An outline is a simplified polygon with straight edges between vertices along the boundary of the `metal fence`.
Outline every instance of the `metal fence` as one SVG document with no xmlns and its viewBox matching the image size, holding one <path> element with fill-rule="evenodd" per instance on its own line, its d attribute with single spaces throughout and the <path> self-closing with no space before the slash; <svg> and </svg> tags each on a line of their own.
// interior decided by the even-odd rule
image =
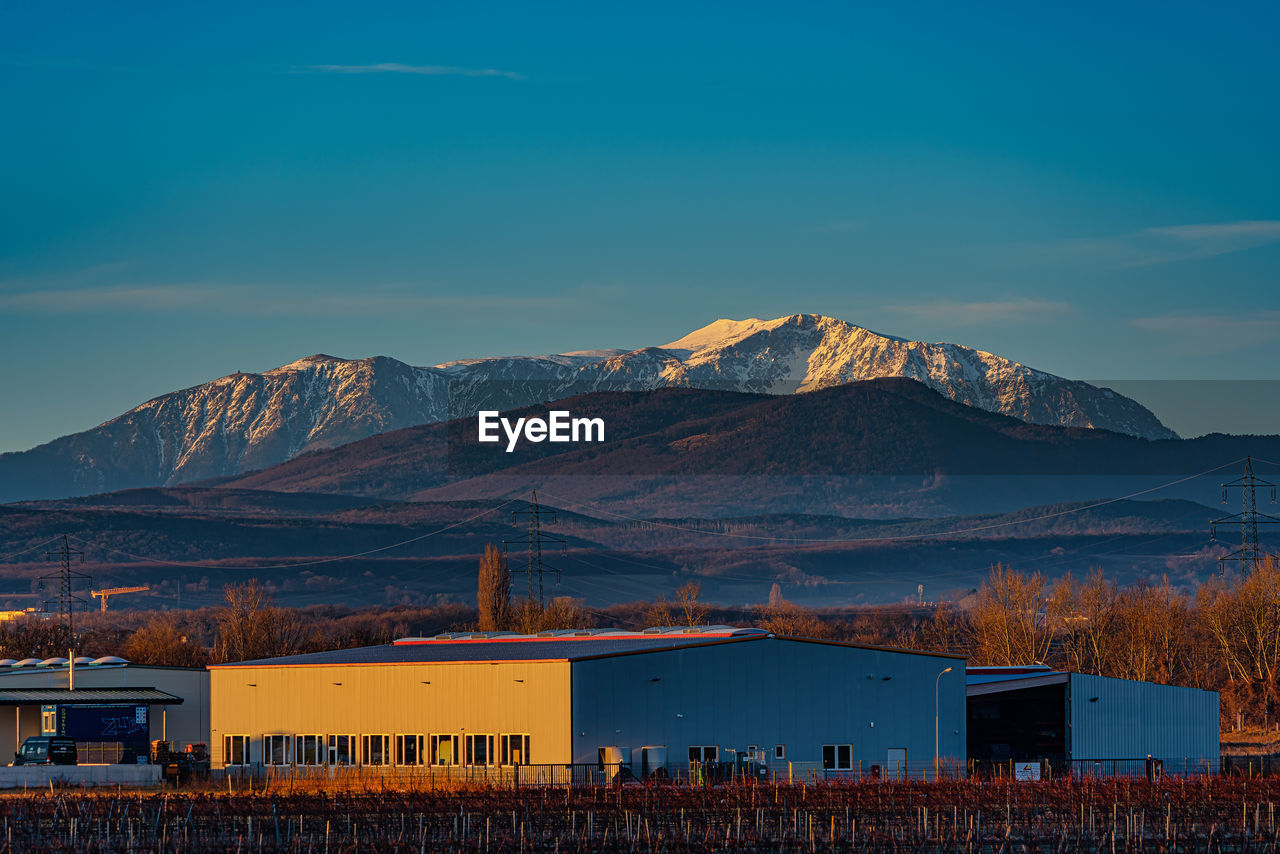
<svg viewBox="0 0 1280 854">
<path fill-rule="evenodd" d="M 77 764 L 118 764 L 126 762 L 131 764 L 136 762 L 137 749 L 126 750 L 125 746 L 120 742 L 77 742 Z"/>
<path fill-rule="evenodd" d="M 709 785 L 753 781 L 765 783 L 814 783 L 859 780 L 921 780 L 964 777 L 964 765 L 954 761 L 941 761 L 936 772 L 932 761 L 897 765 L 891 770 L 882 764 L 855 763 L 848 769 L 825 768 L 821 762 L 778 762 L 766 763 L 669 763 L 647 768 L 643 779 L 635 765 L 608 763 L 548 763 L 507 766 L 360 765 L 278 766 L 259 764 L 228 766 L 213 773 L 230 781 L 334 781 L 355 784 L 433 787 L 457 782 L 507 786 L 600 786 L 643 781 L 657 784 L 670 782 L 687 785 Z"/>
<path fill-rule="evenodd" d="M 1027 779 L 1044 780 L 1068 777 L 1122 777 L 1154 779 L 1163 776 L 1189 777 L 1217 774 L 1220 769 L 1219 758 L 1180 757 L 1172 758 L 1139 757 L 1135 758 L 1080 759 L 1066 761 L 1046 760 L 1027 762 L 1002 761 L 998 762 L 970 760 L 967 770 L 969 778 L 990 780 L 1011 779 Z M 1226 756 L 1220 761 L 1225 764 Z"/>
<path fill-rule="evenodd" d="M 1273 776 L 1280 775 L 1280 755 L 1272 754 L 1270 755 L 1222 755 L 1221 760 L 1221 771 L 1222 775 L 1243 776 Z"/>
</svg>

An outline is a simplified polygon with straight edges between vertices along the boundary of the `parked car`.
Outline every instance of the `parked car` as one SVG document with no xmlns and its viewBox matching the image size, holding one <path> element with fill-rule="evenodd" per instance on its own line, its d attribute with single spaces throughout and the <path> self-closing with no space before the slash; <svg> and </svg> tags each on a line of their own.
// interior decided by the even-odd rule
<svg viewBox="0 0 1280 854">
<path fill-rule="evenodd" d="M 14 766 L 33 765 L 76 765 L 78 761 L 77 747 L 74 739 L 67 737 L 42 735 L 25 738 L 20 750 L 15 755 Z"/>
</svg>

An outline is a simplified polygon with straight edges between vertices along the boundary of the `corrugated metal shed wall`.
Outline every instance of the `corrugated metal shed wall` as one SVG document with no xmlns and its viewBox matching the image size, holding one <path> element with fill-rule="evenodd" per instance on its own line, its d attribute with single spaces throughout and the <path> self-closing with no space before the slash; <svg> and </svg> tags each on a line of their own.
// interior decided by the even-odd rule
<svg viewBox="0 0 1280 854">
<path fill-rule="evenodd" d="M 912 772 L 933 767 L 935 682 L 940 670 L 954 668 L 940 680 L 940 756 L 965 761 L 965 684 L 963 659 L 776 639 L 763 639 L 573 663 L 574 762 L 595 762 L 598 747 L 615 745 L 635 749 L 649 745 L 666 745 L 671 763 L 685 763 L 690 745 L 710 745 L 741 750 L 754 743 L 771 751 L 774 744 L 786 744 L 786 760 L 802 763 L 820 763 L 822 744 L 852 743 L 855 761 L 865 770 L 874 764 L 885 766 L 890 748 L 905 748 Z"/>
<path fill-rule="evenodd" d="M 1219 695 L 1215 692 L 1081 674 L 1071 674 L 1069 686 L 1070 728 L 1070 755 L 1073 760 L 1104 759 L 1140 759 L 1149 755 L 1164 760 L 1168 771 L 1186 761 L 1206 762 L 1216 772 L 1219 762 Z"/>
<path fill-rule="evenodd" d="M 263 734 L 382 734 L 483 733 L 487 734 L 526 733 L 531 735 L 530 756 L 534 763 L 567 762 L 569 753 L 568 662 L 496 662 L 405 665 L 266 667 L 215 668 L 211 671 L 213 692 L 211 749 L 214 767 L 221 767 L 224 735 L 248 734 L 252 761 L 261 763 Z"/>
</svg>

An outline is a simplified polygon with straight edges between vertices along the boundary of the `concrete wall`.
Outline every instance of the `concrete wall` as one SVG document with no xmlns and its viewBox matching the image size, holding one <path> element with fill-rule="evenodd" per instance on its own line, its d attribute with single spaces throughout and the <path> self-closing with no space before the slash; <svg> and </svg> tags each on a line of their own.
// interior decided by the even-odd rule
<svg viewBox="0 0 1280 854">
<path fill-rule="evenodd" d="M 120 785 L 133 786 L 159 785 L 162 768 L 158 765 L 79 765 L 75 766 L 34 766 L 0 767 L 0 788 L 40 788 L 48 790 L 51 782 L 80 786 Z"/>
<path fill-rule="evenodd" d="M 890 749 L 905 749 L 912 774 L 932 773 L 934 750 L 935 679 L 947 666 L 954 669 L 940 678 L 939 756 L 963 767 L 966 749 L 964 660 L 947 657 L 769 638 L 576 662 L 573 666 L 574 762 L 596 762 L 600 746 L 632 747 L 634 765 L 639 768 L 639 747 L 665 746 L 671 767 L 686 765 L 690 745 L 710 745 L 742 751 L 755 744 L 772 759 L 775 744 L 785 745 L 785 760 L 774 767 L 795 763 L 806 769 L 820 768 L 823 744 L 852 744 L 855 770 L 869 771 L 873 764 L 887 770 Z"/>
<path fill-rule="evenodd" d="M 569 663 L 536 661 L 493 663 L 485 662 L 380 665 L 243 667 L 212 667 L 211 745 L 213 768 L 223 767 L 223 736 L 233 734 L 250 735 L 252 762 L 262 763 L 262 735 L 388 734 L 394 739 L 395 734 L 492 734 L 496 737 L 504 733 L 528 733 L 531 763 L 564 763 L 570 756 Z"/>
<path fill-rule="evenodd" d="M 1165 761 L 1167 772 L 1182 771 L 1185 763 L 1189 770 L 1217 770 L 1220 761 L 1219 728 L 1219 696 L 1216 692 L 1080 674 L 1071 674 L 1069 686 L 1069 754 L 1073 760 L 1143 759 L 1148 755 Z M 1200 768 L 1190 767 L 1195 763 L 1203 763 Z"/>
<path fill-rule="evenodd" d="M 183 698 L 184 704 L 166 707 L 152 706 L 150 716 L 151 739 L 160 739 L 164 730 L 169 740 L 180 746 L 190 742 L 208 742 L 210 730 L 210 680 L 208 670 L 130 665 L 112 666 L 76 667 L 75 684 L 77 688 L 134 688 L 151 687 Z M 12 669 L 0 668 L 0 688 L 67 688 L 67 668 L 46 668 Z M 9 746 L 15 743 L 13 709 L 0 709 L 0 757 L 8 757 L 12 750 Z M 22 733 L 16 740 L 40 733 L 40 707 L 23 707 L 21 714 Z"/>
</svg>

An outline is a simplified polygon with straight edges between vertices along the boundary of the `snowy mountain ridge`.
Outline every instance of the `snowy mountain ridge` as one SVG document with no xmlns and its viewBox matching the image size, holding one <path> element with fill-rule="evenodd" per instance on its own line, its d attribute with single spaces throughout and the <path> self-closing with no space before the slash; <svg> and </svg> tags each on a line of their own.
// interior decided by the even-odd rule
<svg viewBox="0 0 1280 854">
<path fill-rule="evenodd" d="M 288 460 L 298 454 L 413 425 L 472 415 L 480 409 L 503 410 L 601 390 L 635 391 L 675 386 L 777 394 L 804 392 L 865 379 L 899 377 L 915 379 L 955 401 L 1033 423 L 1101 428 L 1151 439 L 1176 438 L 1147 408 L 1114 392 L 1040 371 L 983 351 L 953 344 L 907 341 L 822 315 L 795 315 L 775 319 L 719 320 L 665 345 L 634 350 L 591 350 L 532 357 L 473 358 L 420 368 L 383 356 L 346 360 L 319 353 L 262 373 L 238 373 L 160 396 L 92 430 L 63 437 L 29 451 L 0 455 L 0 480 L 10 483 L 0 500 L 85 494 L 134 487 L 167 485 L 242 473 Z"/>
</svg>

